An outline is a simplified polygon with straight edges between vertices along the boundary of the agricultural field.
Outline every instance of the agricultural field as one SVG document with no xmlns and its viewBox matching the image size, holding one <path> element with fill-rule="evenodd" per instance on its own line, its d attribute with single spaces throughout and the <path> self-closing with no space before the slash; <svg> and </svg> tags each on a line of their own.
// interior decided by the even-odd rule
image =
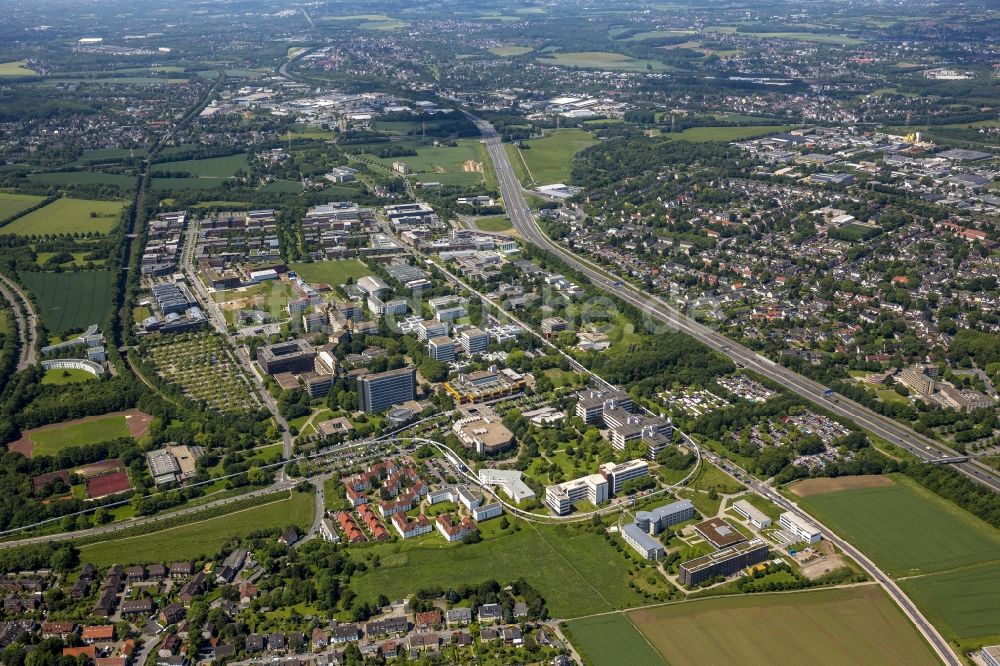
<svg viewBox="0 0 1000 666">
<path fill-rule="evenodd" d="M 372 274 L 371 269 L 360 260 L 352 259 L 327 261 L 308 263 L 294 263 L 289 265 L 289 270 L 293 271 L 307 283 L 323 283 L 333 286 L 343 284 L 350 278 L 357 279 Z"/>
<path fill-rule="evenodd" d="M 663 662 L 676 666 L 731 663 L 736 664 L 797 664 L 806 654 L 810 664 L 836 666 L 844 664 L 929 665 L 938 663 L 934 652 L 902 613 L 877 585 L 778 594 L 720 597 L 642 609 L 627 613 L 628 618 L 663 657 Z M 596 666 L 609 666 L 624 662 L 593 659 Z"/>
<path fill-rule="evenodd" d="M 491 53 L 499 57 L 515 57 L 525 55 L 532 52 L 534 49 L 530 47 L 518 46 L 501 46 L 488 49 Z"/>
<path fill-rule="evenodd" d="M 109 173 L 92 171 L 62 171 L 32 174 L 28 176 L 29 181 L 46 185 L 90 185 L 94 184 L 111 185 L 126 189 L 132 189 L 136 184 L 136 178 L 130 175 Z"/>
<path fill-rule="evenodd" d="M 118 224 L 122 210 L 126 205 L 120 201 L 112 201 L 60 198 L 45 206 L 28 213 L 2 228 L 4 233 L 23 235 L 51 235 L 95 232 L 101 234 L 107 234 Z"/>
<path fill-rule="evenodd" d="M 444 588 L 461 584 L 477 584 L 487 579 L 514 580 L 522 576 L 543 595 L 553 616 L 570 618 L 635 605 L 644 598 L 623 583 L 627 579 L 629 566 L 626 560 L 601 537 L 589 531 L 561 526 L 534 525 L 514 520 L 507 532 L 498 532 L 499 518 L 482 524 L 484 540 L 480 543 L 445 545 L 440 535 L 435 533 L 409 541 L 375 545 L 359 551 L 367 556 L 378 554 L 382 565 L 351 577 L 351 587 L 363 601 L 373 602 L 383 593 L 392 598 L 401 598 L 413 592 L 415 580 L 422 586 L 438 585 Z"/>
<path fill-rule="evenodd" d="M 43 201 L 44 197 L 39 196 L 0 192 L 0 221 L 4 220 L 21 212 Z M 0 228 L 0 233 L 8 233 L 6 228 Z"/>
<path fill-rule="evenodd" d="M 542 57 L 538 57 L 537 61 L 542 64 L 589 69 L 627 71 L 665 71 L 671 69 L 671 67 L 659 61 L 633 58 L 626 55 L 612 52 L 592 51 L 584 52 L 559 52 L 549 53 Z"/>
<path fill-rule="evenodd" d="M 134 537 L 119 539 L 80 546 L 81 558 L 101 568 L 117 563 L 145 563 L 200 559 L 205 556 L 213 556 L 232 537 L 256 531 L 284 527 L 294 523 L 302 530 L 308 529 L 313 519 L 314 499 L 312 493 L 300 493 L 292 491 L 288 498 L 213 518 Z M 127 551 L 127 559 L 123 560 L 123 551 Z"/>
<path fill-rule="evenodd" d="M 966 568 L 903 579 L 898 582 L 908 596 L 918 605 L 930 621 L 938 627 L 946 636 L 968 649 L 990 644 L 1000 643 L 1000 610 L 996 602 L 1000 595 L 1000 563 L 993 561 Z"/>
<path fill-rule="evenodd" d="M 475 139 L 459 139 L 455 147 L 422 145 L 419 140 L 406 140 L 398 144 L 415 149 L 419 155 L 390 158 L 374 158 L 386 168 L 391 168 L 394 162 L 402 162 L 408 165 L 413 176 L 420 182 L 439 182 L 445 185 L 476 186 L 492 180 L 492 168 L 484 148 Z"/>
<path fill-rule="evenodd" d="M 735 141 L 770 134 L 775 134 L 787 131 L 792 126 L 782 125 L 758 125 L 756 126 L 719 127 L 695 127 L 667 135 L 671 138 L 695 142 L 724 142 Z"/>
<path fill-rule="evenodd" d="M 72 329 L 81 329 L 93 324 L 100 324 L 110 311 L 113 275 L 110 271 L 55 272 L 21 272 L 21 281 L 37 298 L 40 316 L 49 330 L 56 334 Z"/>
<path fill-rule="evenodd" d="M 801 498 L 800 506 L 859 548 L 879 564 L 884 571 L 895 576 L 923 574 L 1000 560 L 1000 532 L 982 521 L 902 476 L 891 475 L 892 484 L 873 487 L 849 488 L 833 492 L 814 494 Z"/>
<path fill-rule="evenodd" d="M 207 190 L 216 188 L 225 180 L 233 178 L 238 171 L 247 171 L 249 167 L 246 154 L 238 154 L 221 157 L 157 163 L 151 166 L 153 188 L 164 190 Z M 185 173 L 190 175 L 178 177 L 163 177 L 163 173 Z"/>
<path fill-rule="evenodd" d="M 13 61 L 0 63 L 0 78 L 12 78 L 32 76 L 37 76 L 37 72 L 27 68 L 25 61 Z"/>
<path fill-rule="evenodd" d="M 572 157 L 578 152 L 597 142 L 592 134 L 580 129 L 560 129 L 548 133 L 543 138 L 526 141 L 528 148 L 521 150 L 510 144 L 505 145 L 516 172 L 524 185 L 542 185 L 567 182 L 570 178 Z"/>
<path fill-rule="evenodd" d="M 146 358 L 164 379 L 178 386 L 186 396 L 193 400 L 203 402 L 211 408 L 224 412 L 239 412 L 258 408 L 259 404 L 256 392 L 229 348 L 224 345 L 222 339 L 214 333 L 204 332 L 195 334 L 183 334 L 162 338 L 151 344 Z"/>
<path fill-rule="evenodd" d="M 623 613 L 613 613 L 569 621 L 565 632 L 580 654 L 595 666 L 616 666 L 620 664 L 628 664 L 632 666 L 667 666 L 664 659 Z"/>
</svg>

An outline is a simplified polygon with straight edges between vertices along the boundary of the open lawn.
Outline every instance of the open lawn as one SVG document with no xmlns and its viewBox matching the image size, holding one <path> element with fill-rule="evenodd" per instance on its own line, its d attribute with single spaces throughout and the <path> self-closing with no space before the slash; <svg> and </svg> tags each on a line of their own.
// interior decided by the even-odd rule
<svg viewBox="0 0 1000 666">
<path fill-rule="evenodd" d="M 44 385 L 60 385 L 84 382 L 97 379 L 94 375 L 84 370 L 72 369 L 61 370 L 59 369 L 47 370 L 41 382 Z"/>
<path fill-rule="evenodd" d="M 379 545 L 359 551 L 366 554 L 377 552 L 381 559 L 381 566 L 353 576 L 350 584 L 363 601 L 373 602 L 383 593 L 392 598 L 402 598 L 419 588 L 437 585 L 446 588 L 462 584 L 476 584 L 489 579 L 507 582 L 523 577 L 545 597 L 552 616 L 568 618 L 641 604 L 642 597 L 623 583 L 627 578 L 628 562 L 601 537 L 584 529 L 561 526 L 533 525 L 514 520 L 506 533 L 493 534 L 499 519 L 483 523 L 484 540 L 477 544 L 447 544 L 437 532 L 413 541 Z M 521 531 L 513 531 L 516 524 Z"/>
<path fill-rule="evenodd" d="M 104 234 L 110 232 L 119 221 L 124 202 L 118 201 L 90 200 L 67 198 L 61 198 L 20 218 L 2 228 L 4 233 L 23 235 L 34 235 L 65 234 L 93 232 Z"/>
<path fill-rule="evenodd" d="M 513 57 L 525 55 L 533 51 L 534 49 L 530 47 L 518 46 L 502 46 L 500 47 L 496 47 L 489 49 L 490 52 L 499 57 Z"/>
<path fill-rule="evenodd" d="M 476 227 L 482 231 L 495 232 L 502 232 L 512 229 L 513 225 L 507 216 L 489 217 L 479 218 L 474 221 Z"/>
<path fill-rule="evenodd" d="M 25 210 L 35 205 L 44 200 L 44 197 L 39 196 L 0 192 L 0 221 L 4 220 Z M 0 233 L 8 233 L 5 229 L 1 229 Z"/>
<path fill-rule="evenodd" d="M 617 666 L 622 663 L 631 666 L 665 666 L 666 662 L 629 620 L 626 614 L 616 613 L 569 621 L 566 632 L 567 636 L 580 653 L 595 666 Z"/>
<path fill-rule="evenodd" d="M 108 173 L 90 170 L 91 171 L 64 171 L 30 174 L 27 178 L 32 182 L 48 185 L 90 185 L 94 184 L 111 185 L 126 189 L 134 188 L 136 180 L 132 175 Z"/>
<path fill-rule="evenodd" d="M 902 476 L 892 475 L 893 484 L 888 486 L 850 490 L 813 495 L 799 500 L 802 507 L 877 562 L 884 571 L 895 576 L 935 572 L 991 561 L 1000 561 L 1000 532 L 982 521 Z"/>
<path fill-rule="evenodd" d="M 770 134 L 775 134 L 786 131 L 792 127 L 785 125 L 778 126 L 770 125 L 758 125 L 754 126 L 722 127 L 693 127 L 678 133 L 673 133 L 666 135 L 672 138 L 695 142 L 726 142 Z"/>
<path fill-rule="evenodd" d="M 28 437 L 35 445 L 32 453 L 33 457 L 56 454 L 67 447 L 84 446 L 121 437 L 129 437 L 130 433 L 125 416 L 120 413 L 91 419 L 80 420 L 62 427 L 45 428 L 28 433 Z"/>
<path fill-rule="evenodd" d="M 418 139 L 410 139 L 399 143 L 417 151 L 418 155 L 392 158 L 381 158 L 376 160 L 389 169 L 394 162 L 403 162 L 409 166 L 412 176 L 421 182 L 439 182 L 445 185 L 475 186 L 484 183 L 492 183 L 492 167 L 478 141 L 473 139 L 459 139 L 455 147 L 424 145 Z"/>
<path fill-rule="evenodd" d="M 652 60 L 638 59 L 620 53 L 596 51 L 587 51 L 585 52 L 560 52 L 550 53 L 543 57 L 536 58 L 542 64 L 591 69 L 629 71 L 664 71 L 672 68 L 661 62 Z"/>
<path fill-rule="evenodd" d="M 244 153 L 228 156 L 211 158 L 158 163 L 152 165 L 151 170 L 154 176 L 162 172 L 187 172 L 191 177 L 204 178 L 230 178 L 239 170 L 244 170 L 248 169 L 247 157 Z"/>
<path fill-rule="evenodd" d="M 578 152 L 594 144 L 596 140 L 589 132 L 576 128 L 556 130 L 548 133 L 543 138 L 526 141 L 528 148 L 521 150 L 509 144 L 505 147 L 524 185 L 539 185 L 559 183 L 565 183 L 570 179 L 572 157 Z"/>
<path fill-rule="evenodd" d="M 204 556 L 213 556 L 230 538 L 255 531 L 286 527 L 293 523 L 304 529 L 308 528 L 313 519 L 314 499 L 312 494 L 292 492 L 288 498 L 225 515 L 139 536 L 84 545 L 80 547 L 81 557 L 99 567 L 103 567 L 122 562 L 122 553 L 127 552 L 127 560 L 132 563 L 166 562 L 199 559 Z"/>
<path fill-rule="evenodd" d="M 938 663 L 935 655 L 916 630 L 882 590 L 877 585 L 777 594 L 712 598 L 628 612 L 628 617 L 671 666 L 714 664 L 799 664 L 807 654 L 809 664 L 836 666 L 847 664 L 913 665 Z M 625 662 L 611 656 L 611 660 L 594 660 L 595 666 L 608 666 Z M 625 633 L 624 639 L 629 647 L 635 642 Z"/>
<path fill-rule="evenodd" d="M 37 72 L 27 68 L 25 61 L 13 61 L 0 63 L 0 77 L 11 78 L 33 76 L 37 76 Z"/>
<path fill-rule="evenodd" d="M 290 264 L 289 269 L 297 274 L 305 281 L 309 283 L 323 283 L 333 286 L 344 284 L 348 278 L 353 278 L 355 281 L 360 278 L 372 274 L 372 270 L 360 260 L 352 259 L 325 261 L 309 263 L 296 263 Z"/>
<path fill-rule="evenodd" d="M 56 334 L 75 328 L 85 328 L 92 324 L 100 324 L 111 309 L 112 272 L 96 270 L 58 273 L 46 272 L 23 272 L 20 277 L 25 286 L 37 296 L 40 315 L 47 327 Z"/>
</svg>

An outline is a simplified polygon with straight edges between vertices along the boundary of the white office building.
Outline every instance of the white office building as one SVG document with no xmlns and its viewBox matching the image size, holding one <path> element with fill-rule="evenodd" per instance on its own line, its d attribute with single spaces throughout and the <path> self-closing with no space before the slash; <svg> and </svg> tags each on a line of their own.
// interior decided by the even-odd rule
<svg viewBox="0 0 1000 666">
<path fill-rule="evenodd" d="M 617 464 L 612 462 L 605 463 L 600 466 L 600 472 L 607 479 L 609 487 L 609 494 L 613 496 L 620 493 L 624 484 L 628 481 L 648 475 L 648 462 L 636 459 L 621 464 Z"/>
<path fill-rule="evenodd" d="M 489 334 L 478 328 L 472 328 L 463 331 L 460 337 L 460 343 L 466 354 L 473 354 L 485 352 L 489 344 Z"/>
<path fill-rule="evenodd" d="M 585 500 L 596 506 L 600 506 L 608 501 L 608 482 L 602 474 L 594 474 L 567 481 L 559 484 L 546 487 L 545 502 L 557 515 L 567 515 L 572 511 L 574 503 Z"/>
<path fill-rule="evenodd" d="M 812 544 L 821 540 L 822 536 L 820 530 L 814 525 L 798 517 L 794 514 L 790 512 L 784 512 L 779 518 L 779 522 L 780 526 L 793 535 L 800 541 Z"/>
<path fill-rule="evenodd" d="M 758 529 L 764 529 L 771 526 L 772 522 L 770 518 L 747 501 L 740 499 L 732 505 L 733 510 L 747 520 L 752 525 Z"/>
</svg>

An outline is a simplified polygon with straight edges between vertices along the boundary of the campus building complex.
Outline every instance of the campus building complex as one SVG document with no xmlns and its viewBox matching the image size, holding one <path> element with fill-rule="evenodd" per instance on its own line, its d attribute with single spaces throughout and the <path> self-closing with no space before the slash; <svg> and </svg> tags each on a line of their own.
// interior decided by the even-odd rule
<svg viewBox="0 0 1000 666">
<path fill-rule="evenodd" d="M 572 511 L 574 503 L 585 500 L 596 506 L 606 503 L 608 499 L 608 482 L 602 474 L 593 474 L 547 487 L 545 495 L 545 502 L 557 515 L 567 515 Z"/>
<path fill-rule="evenodd" d="M 760 539 L 754 539 L 679 564 L 679 580 L 686 588 L 696 586 L 716 576 L 727 576 L 735 573 L 746 567 L 759 563 L 767 559 L 768 553 L 768 545 Z"/>
<path fill-rule="evenodd" d="M 416 369 L 412 367 L 405 367 L 394 370 L 362 376 L 358 378 L 358 391 L 359 409 L 369 413 L 379 412 L 389 407 L 415 399 L 416 379 Z"/>
<path fill-rule="evenodd" d="M 822 536 L 820 530 L 813 524 L 800 518 L 791 512 L 784 512 L 779 518 L 779 525 L 799 540 L 808 543 L 815 543 L 821 540 Z"/>
</svg>

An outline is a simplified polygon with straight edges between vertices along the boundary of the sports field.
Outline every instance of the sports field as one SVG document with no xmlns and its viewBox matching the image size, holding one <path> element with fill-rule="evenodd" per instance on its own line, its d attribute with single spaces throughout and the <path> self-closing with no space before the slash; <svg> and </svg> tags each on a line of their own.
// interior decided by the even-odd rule
<svg viewBox="0 0 1000 666">
<path fill-rule="evenodd" d="M 121 412 L 100 417 L 88 418 L 27 431 L 23 434 L 34 446 L 31 452 L 31 457 L 50 455 L 54 455 L 66 448 L 76 446 L 84 446 L 121 437 L 130 437 L 130 432 L 126 416 Z"/>
<path fill-rule="evenodd" d="M 90 325 L 102 323 L 111 308 L 111 295 L 113 276 L 110 271 L 84 271 L 59 273 L 26 271 L 21 274 L 22 283 L 36 295 L 42 319 L 51 332 L 58 334 L 73 328 L 85 328 Z"/>
<path fill-rule="evenodd" d="M 700 666 L 706 664 L 790 664 L 804 662 L 814 665 L 874 664 L 907 666 L 939 663 L 931 649 L 902 613 L 877 585 L 776 594 L 712 598 L 628 612 L 629 618 L 671 666 Z M 611 666 L 624 661 L 595 661 L 595 666 Z"/>
<path fill-rule="evenodd" d="M 623 613 L 614 613 L 570 621 L 565 632 L 580 654 L 586 658 L 595 666 L 627 664 L 631 666 L 667 666 L 664 659 Z"/>
<path fill-rule="evenodd" d="M 585 52 L 558 52 L 546 54 L 546 57 L 538 57 L 537 61 L 543 64 L 590 69 L 631 71 L 664 71 L 672 68 L 661 62 L 652 60 L 638 59 L 620 53 L 596 51 L 587 51 Z"/>
<path fill-rule="evenodd" d="M 573 128 L 550 131 L 542 138 L 527 141 L 528 149 L 520 150 L 509 143 L 505 146 L 516 172 L 524 185 L 542 185 L 567 182 L 570 178 L 572 157 L 578 152 L 597 142 L 592 134 L 580 129 Z"/>
<path fill-rule="evenodd" d="M 144 535 L 84 545 L 80 549 L 83 560 L 102 568 L 121 561 L 123 549 L 127 549 L 129 562 L 142 563 L 200 559 L 204 556 L 214 555 L 224 543 L 234 536 L 267 529 L 282 528 L 294 523 L 302 529 L 308 529 L 313 519 L 314 499 L 313 494 L 292 492 L 288 498 L 225 515 Z"/>
<path fill-rule="evenodd" d="M 0 192 L 0 221 L 4 220 L 43 201 L 44 197 L 39 196 Z M 9 233 L 5 228 L 0 233 Z"/>
<path fill-rule="evenodd" d="M 45 206 L 31 212 L 3 227 L 3 233 L 23 235 L 38 235 L 65 234 L 94 232 L 105 234 L 111 231 L 119 221 L 124 202 L 112 201 L 60 198 Z"/>
<path fill-rule="evenodd" d="M 882 569 L 891 575 L 898 576 L 935 572 L 1000 559 L 1000 532 L 977 518 L 929 492 L 903 476 L 892 475 L 892 485 L 810 495 L 799 500 L 802 507 L 877 562 Z"/>
<path fill-rule="evenodd" d="M 569 618 L 642 604 L 643 598 L 624 583 L 628 578 L 628 563 L 609 543 L 594 533 L 564 526 L 533 525 L 516 521 L 522 529 L 496 534 L 498 519 L 482 523 L 484 540 L 477 544 L 446 544 L 437 532 L 411 541 L 371 546 L 358 553 L 366 555 L 378 552 L 382 565 L 352 577 L 351 586 L 363 601 L 373 602 L 383 593 L 392 598 L 401 598 L 414 591 L 414 586 L 439 586 L 446 588 L 464 584 L 477 584 L 491 578 L 501 581 L 512 581 L 522 576 L 543 595 L 553 617 Z"/>
<path fill-rule="evenodd" d="M 372 270 L 360 260 L 352 259 L 327 261 L 308 263 L 294 263 L 289 265 L 289 270 L 295 272 L 305 281 L 309 283 L 323 283 L 333 286 L 344 284 L 348 278 L 358 279 L 368 275 L 372 275 Z"/>
</svg>

